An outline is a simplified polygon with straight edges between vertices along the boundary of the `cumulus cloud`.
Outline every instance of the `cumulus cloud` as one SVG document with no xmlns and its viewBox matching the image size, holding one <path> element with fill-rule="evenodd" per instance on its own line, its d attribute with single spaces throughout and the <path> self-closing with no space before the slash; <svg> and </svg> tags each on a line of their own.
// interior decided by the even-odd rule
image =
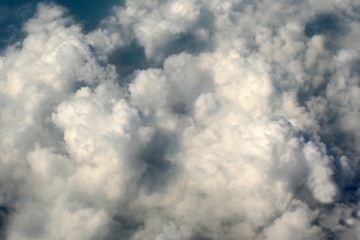
<svg viewBox="0 0 360 240">
<path fill-rule="evenodd" d="M 93 31 L 85 33 L 63 7 L 52 4 L 39 4 L 36 13 L 23 27 L 26 38 L 6 48 L 0 59 L 0 236 L 9 239 L 247 239 L 357 239 L 359 226 L 359 128 L 359 49 L 357 43 L 360 4 L 355 1 L 329 1 L 326 5 L 319 1 L 203 1 L 199 0 L 167 1 L 128 1 L 122 6 L 114 6 L 112 12 Z"/>
</svg>

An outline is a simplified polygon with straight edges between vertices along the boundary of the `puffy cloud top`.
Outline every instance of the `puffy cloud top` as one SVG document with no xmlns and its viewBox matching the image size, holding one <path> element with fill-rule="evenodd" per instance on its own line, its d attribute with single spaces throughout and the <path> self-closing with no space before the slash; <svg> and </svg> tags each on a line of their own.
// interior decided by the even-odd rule
<svg viewBox="0 0 360 240">
<path fill-rule="evenodd" d="M 267 239 L 358 239 L 360 223 L 359 195 L 360 93 L 360 51 L 356 42 L 360 33 L 359 3 L 355 1 L 282 1 L 262 1 L 141 0 L 128 2 L 123 6 L 114 6 L 111 14 L 102 21 L 99 27 L 87 33 L 67 14 L 65 8 L 52 4 L 39 4 L 34 16 L 24 24 L 25 39 L 5 49 L 0 59 L 0 237 L 12 240 L 31 239 L 151 239 L 161 240 L 179 239 Z"/>
</svg>

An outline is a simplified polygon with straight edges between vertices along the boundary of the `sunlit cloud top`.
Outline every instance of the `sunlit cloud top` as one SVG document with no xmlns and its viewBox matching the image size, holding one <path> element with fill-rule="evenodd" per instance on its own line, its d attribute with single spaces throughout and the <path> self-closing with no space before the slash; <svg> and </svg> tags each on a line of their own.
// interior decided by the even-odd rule
<svg viewBox="0 0 360 240">
<path fill-rule="evenodd" d="M 0 32 L 0 237 L 12 240 L 47 239 L 216 240 L 343 239 L 356 240 L 360 234 L 359 182 L 360 140 L 360 5 L 359 1 L 311 0 L 292 1 L 188 0 L 138 0 L 128 1 L 81 2 L 72 4 L 68 1 L 0 4 L 0 12 L 8 12 L 0 20 L 0 25 L 5 26 Z"/>
</svg>

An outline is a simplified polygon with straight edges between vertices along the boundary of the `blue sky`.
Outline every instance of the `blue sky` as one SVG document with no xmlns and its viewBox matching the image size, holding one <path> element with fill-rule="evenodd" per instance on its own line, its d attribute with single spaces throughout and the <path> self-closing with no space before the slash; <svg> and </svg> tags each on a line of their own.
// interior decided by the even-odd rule
<svg viewBox="0 0 360 240">
<path fill-rule="evenodd" d="M 83 0 L 76 1 L 66 0 L 46 1 L 34 0 L 4 0 L 0 2 L 0 49 L 3 49 L 7 45 L 15 42 L 22 38 L 21 27 L 24 22 L 35 13 L 36 7 L 39 2 L 53 2 L 67 8 L 69 12 L 69 14 L 75 18 L 76 22 L 82 24 L 84 32 L 90 31 L 97 27 L 102 19 L 109 14 L 113 5 L 116 4 L 120 6 L 124 4 L 122 0 L 105 0 L 101 1 Z"/>
</svg>

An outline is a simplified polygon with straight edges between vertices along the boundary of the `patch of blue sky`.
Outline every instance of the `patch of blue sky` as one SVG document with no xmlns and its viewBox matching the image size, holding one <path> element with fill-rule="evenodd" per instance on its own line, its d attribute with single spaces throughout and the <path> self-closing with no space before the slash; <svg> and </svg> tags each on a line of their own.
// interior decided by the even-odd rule
<svg viewBox="0 0 360 240">
<path fill-rule="evenodd" d="M 89 32 L 96 28 L 100 23 L 102 19 L 108 15 L 114 5 L 124 5 L 125 0 L 79 0 L 75 1 L 71 0 L 51 0 L 53 1 L 45 0 L 2 0 L 0 3 L 0 51 L 5 49 L 9 45 L 13 44 L 21 39 L 26 35 L 21 31 L 23 23 L 35 13 L 36 7 L 40 2 L 49 3 L 54 3 L 66 7 L 68 10 L 70 15 L 74 18 L 77 23 L 81 24 L 84 32 Z"/>
</svg>

